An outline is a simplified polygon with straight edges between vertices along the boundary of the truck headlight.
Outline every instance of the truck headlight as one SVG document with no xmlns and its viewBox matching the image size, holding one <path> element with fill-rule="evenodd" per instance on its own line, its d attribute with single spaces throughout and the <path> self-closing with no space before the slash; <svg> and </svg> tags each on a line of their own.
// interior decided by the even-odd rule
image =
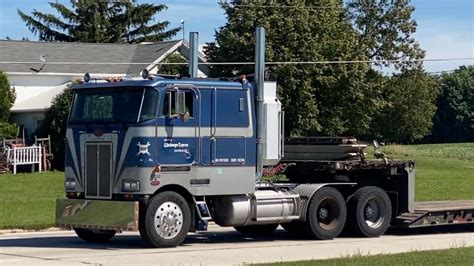
<svg viewBox="0 0 474 266">
<path fill-rule="evenodd" d="M 123 183 L 122 190 L 128 192 L 135 192 L 140 191 L 140 183 L 139 181 L 129 180 L 123 180 Z"/>
<path fill-rule="evenodd" d="M 68 191 L 69 190 L 75 189 L 76 185 L 76 181 L 73 179 L 66 179 L 65 183 L 65 187 Z"/>
</svg>

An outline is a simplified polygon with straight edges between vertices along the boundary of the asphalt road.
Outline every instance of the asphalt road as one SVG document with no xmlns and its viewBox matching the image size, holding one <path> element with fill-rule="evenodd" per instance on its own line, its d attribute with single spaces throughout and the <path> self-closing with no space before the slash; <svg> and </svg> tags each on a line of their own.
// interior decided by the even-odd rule
<svg viewBox="0 0 474 266">
<path fill-rule="evenodd" d="M 91 244 L 81 241 L 70 231 L 4 234 L 0 236 L 0 265 L 20 264 L 25 265 L 56 265 L 105 264 L 109 265 L 126 264 L 132 265 L 141 264 L 234 264 L 322 259 L 352 255 L 359 255 L 406 252 L 418 250 L 441 249 L 468 246 L 474 246 L 474 226 L 441 228 L 425 230 L 394 232 L 376 239 L 354 238 L 340 238 L 329 241 L 320 241 L 308 240 L 295 237 L 280 229 L 272 237 L 252 239 L 243 237 L 231 228 L 221 228 L 212 226 L 209 232 L 189 235 L 185 243 L 181 247 L 166 249 L 153 249 L 145 247 L 138 234 L 134 233 L 126 233 L 115 236 L 108 244 Z"/>
</svg>

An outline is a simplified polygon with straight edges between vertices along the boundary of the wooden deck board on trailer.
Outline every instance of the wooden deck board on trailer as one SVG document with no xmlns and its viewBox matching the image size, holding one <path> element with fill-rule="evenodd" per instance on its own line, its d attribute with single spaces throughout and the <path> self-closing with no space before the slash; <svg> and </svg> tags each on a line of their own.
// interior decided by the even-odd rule
<svg viewBox="0 0 474 266">
<path fill-rule="evenodd" d="M 458 200 L 454 201 L 433 201 L 419 202 L 415 202 L 414 207 L 415 211 L 427 211 L 432 212 L 449 210 L 456 211 L 454 210 L 459 210 L 474 209 L 474 200 Z"/>
</svg>

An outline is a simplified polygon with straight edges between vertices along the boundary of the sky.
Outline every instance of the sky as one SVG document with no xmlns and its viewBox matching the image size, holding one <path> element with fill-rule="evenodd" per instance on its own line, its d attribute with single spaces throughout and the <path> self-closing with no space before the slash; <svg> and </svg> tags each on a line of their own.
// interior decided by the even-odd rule
<svg viewBox="0 0 474 266">
<path fill-rule="evenodd" d="M 413 16 L 418 24 L 417 32 L 413 35 L 420 44 L 421 48 L 426 51 L 426 59 L 441 58 L 474 58 L 474 0 L 412 0 L 411 3 L 416 9 Z M 190 31 L 199 32 L 199 42 L 203 43 L 213 41 L 215 30 L 224 25 L 226 21 L 223 10 L 219 8 L 218 0 L 165 0 L 161 1 L 149 0 L 138 0 L 139 3 L 150 2 L 168 5 L 168 9 L 158 15 L 159 20 L 166 20 L 171 23 L 170 27 L 181 27 L 181 20 L 184 20 L 185 35 L 187 39 Z M 19 39 L 26 37 L 30 40 L 37 40 L 37 37 L 28 30 L 24 23 L 19 17 L 15 10 L 19 9 L 28 14 L 35 9 L 39 11 L 50 13 L 54 12 L 47 3 L 51 1 L 69 4 L 70 0 L 0 0 L 0 39 L 4 39 L 8 36 L 13 39 Z M 474 65 L 474 59 L 461 61 L 425 62 L 425 69 L 430 72 L 449 71 L 454 69 L 461 65 Z M 182 31 L 175 38 L 182 38 Z"/>
</svg>

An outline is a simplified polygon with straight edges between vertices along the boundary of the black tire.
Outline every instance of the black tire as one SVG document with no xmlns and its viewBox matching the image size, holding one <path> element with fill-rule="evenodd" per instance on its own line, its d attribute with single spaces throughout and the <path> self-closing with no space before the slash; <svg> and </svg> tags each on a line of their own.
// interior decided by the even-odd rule
<svg viewBox="0 0 474 266">
<path fill-rule="evenodd" d="M 143 240 L 152 247 L 162 248 L 175 247 L 181 244 L 185 239 L 190 228 L 191 222 L 191 212 L 188 203 L 182 196 L 175 192 L 171 191 L 166 191 L 156 195 L 150 199 L 147 205 L 143 205 L 147 209 L 142 211 L 139 228 L 140 234 Z"/>
<path fill-rule="evenodd" d="M 309 203 L 306 221 L 306 230 L 309 236 L 321 240 L 328 240 L 336 238 L 342 231 L 346 221 L 347 213 L 346 204 L 344 198 L 338 190 L 330 187 L 323 187 L 313 195 Z"/>
<path fill-rule="evenodd" d="M 88 242 L 95 243 L 103 243 L 109 241 L 116 233 L 116 231 L 110 230 L 89 229 L 81 228 L 74 228 L 74 230 L 78 237 L 83 240 Z"/>
<path fill-rule="evenodd" d="M 392 207 L 390 199 L 386 192 L 382 188 L 371 186 L 367 186 L 359 189 L 348 199 L 348 222 L 345 229 L 345 234 L 350 235 L 369 237 L 377 237 L 384 234 L 388 228 L 390 224 L 392 216 Z"/>
<path fill-rule="evenodd" d="M 257 225 L 241 226 L 234 227 L 238 232 L 245 236 L 268 236 L 272 234 L 277 228 L 279 224 L 265 224 L 261 225 Z"/>
<path fill-rule="evenodd" d="M 285 223 L 281 224 L 282 227 L 288 232 L 295 235 L 301 236 L 305 235 L 306 230 L 305 223 L 302 221 L 291 221 L 293 222 Z"/>
</svg>

